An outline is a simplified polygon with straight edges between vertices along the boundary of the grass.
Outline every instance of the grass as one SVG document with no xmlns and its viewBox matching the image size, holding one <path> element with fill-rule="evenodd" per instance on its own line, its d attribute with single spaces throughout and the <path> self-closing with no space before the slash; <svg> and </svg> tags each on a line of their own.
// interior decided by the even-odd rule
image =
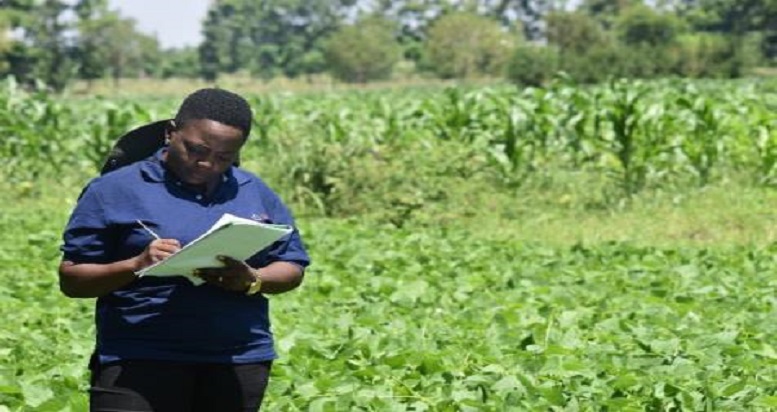
<svg viewBox="0 0 777 412">
<path fill-rule="evenodd" d="M 514 237 L 518 240 L 555 245 L 567 245 L 575 243 L 594 244 L 605 242 L 626 242 L 644 246 L 671 247 L 697 247 L 762 246 L 777 241 L 777 195 L 772 189 L 718 186 L 696 191 L 683 195 L 664 195 L 651 199 L 635 199 L 632 204 L 614 210 L 584 211 L 560 207 L 547 209 L 539 208 L 520 217 L 511 219 L 500 218 L 496 223 L 502 230 L 501 236 Z"/>
<path fill-rule="evenodd" d="M 589 245 L 614 242 L 625 242 L 639 246 L 719 248 L 742 246 L 762 247 L 777 242 L 777 193 L 774 189 L 723 183 L 682 193 L 645 192 L 627 204 L 594 207 L 585 205 L 581 193 L 594 193 L 591 189 L 579 188 L 574 192 L 564 192 L 557 189 L 537 188 L 516 189 L 516 193 L 497 192 L 477 184 L 469 188 L 461 188 L 445 202 L 428 205 L 408 223 L 422 227 L 445 227 L 466 231 L 477 237 L 494 237 L 507 240 L 539 244 L 555 247 L 567 247 L 579 243 Z M 64 219 L 75 201 L 80 189 L 80 182 L 57 184 L 50 182 L 42 184 L 47 190 L 33 190 L 29 186 L 4 188 L 17 201 L 10 209 L 4 205 L 3 213 L 11 213 L 21 218 L 26 214 L 59 212 L 56 218 Z M 319 216 L 298 214 L 298 219 L 303 226 L 308 222 L 331 220 Z M 354 216 L 350 221 L 369 220 L 369 216 Z M 300 209 L 291 204 L 293 210 Z"/>
<path fill-rule="evenodd" d="M 772 67 L 766 66 L 768 67 L 760 67 L 752 69 L 751 74 L 755 76 L 764 77 L 777 77 L 777 67 Z"/>
<path fill-rule="evenodd" d="M 273 316 L 281 358 L 274 369 L 266 405 L 270 410 L 371 410 L 406 410 L 392 406 L 415 403 L 422 410 L 494 410 L 494 405 L 514 405 L 516 410 L 550 410 L 550 405 L 563 405 L 562 390 L 582 405 L 609 405 L 618 410 L 643 410 L 649 403 L 657 410 L 670 410 L 679 397 L 698 406 L 704 396 L 723 410 L 763 410 L 777 403 L 767 384 L 774 374 L 772 311 L 768 282 L 773 262 L 769 249 L 749 253 L 749 247 L 763 248 L 775 240 L 775 193 L 769 189 L 722 184 L 682 194 L 645 193 L 628 204 L 603 208 L 585 200 L 592 188 L 524 187 L 510 193 L 461 188 L 447 203 L 431 205 L 403 230 L 383 227 L 360 216 L 333 218 L 306 216 L 298 220 L 316 262 L 301 291 L 273 299 Z M 20 187 L 0 182 L 0 189 L 12 199 L 0 208 L 0 258 L 7 284 L 0 288 L 0 309 L 13 313 L 7 333 L 0 333 L 0 390 L 0 410 L 83 410 L 86 406 L 86 361 L 93 341 L 92 300 L 68 300 L 56 290 L 57 239 L 83 182 L 64 179 Z M 706 253 L 708 248 L 732 250 Z M 471 198 L 466 205 L 458 196 Z M 610 243 L 623 242 L 644 248 Z"/>
</svg>

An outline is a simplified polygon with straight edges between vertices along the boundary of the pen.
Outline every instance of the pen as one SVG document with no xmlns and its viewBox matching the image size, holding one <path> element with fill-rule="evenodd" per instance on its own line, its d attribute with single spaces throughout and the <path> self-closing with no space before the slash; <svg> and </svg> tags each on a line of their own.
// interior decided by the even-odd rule
<svg viewBox="0 0 777 412">
<path fill-rule="evenodd" d="M 160 239 L 160 237 L 152 230 L 141 221 L 142 220 L 137 219 L 136 222 L 144 229 L 156 239 Z"/>
</svg>

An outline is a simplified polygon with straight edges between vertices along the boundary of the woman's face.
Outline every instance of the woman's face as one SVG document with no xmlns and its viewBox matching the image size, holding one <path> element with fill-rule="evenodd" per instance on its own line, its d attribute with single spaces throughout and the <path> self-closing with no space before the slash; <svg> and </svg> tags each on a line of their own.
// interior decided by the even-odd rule
<svg viewBox="0 0 777 412">
<path fill-rule="evenodd" d="M 211 120 L 206 119 L 188 120 L 184 126 L 169 133 L 169 146 L 166 158 L 167 166 L 184 182 L 191 185 L 202 186 L 208 191 L 212 190 L 217 185 L 223 174 L 232 164 L 236 159 L 245 140 L 243 133 L 240 129 Z"/>
</svg>

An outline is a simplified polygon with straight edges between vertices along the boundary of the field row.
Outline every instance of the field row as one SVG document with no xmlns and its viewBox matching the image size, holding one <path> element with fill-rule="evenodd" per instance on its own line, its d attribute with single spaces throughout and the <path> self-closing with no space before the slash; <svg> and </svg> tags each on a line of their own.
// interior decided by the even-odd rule
<svg viewBox="0 0 777 412">
<path fill-rule="evenodd" d="M 457 164 L 458 168 L 484 167 L 500 181 L 514 185 L 550 170 L 590 170 L 607 176 L 629 196 L 647 186 L 678 183 L 699 187 L 734 174 L 746 174 L 755 184 L 777 183 L 777 83 L 765 81 L 711 82 L 674 81 L 659 82 L 617 81 L 602 86 L 586 87 L 558 82 L 545 89 L 517 89 L 513 87 L 425 89 L 320 95 L 316 94 L 251 96 L 256 112 L 253 136 L 245 157 L 261 162 L 264 172 L 279 173 L 293 165 L 292 183 L 321 198 L 328 194 L 334 181 L 343 176 L 332 175 L 341 159 L 370 156 L 380 158 L 380 153 L 397 151 L 411 157 L 409 146 L 416 142 L 432 147 L 439 142 L 451 142 L 483 157 L 483 165 Z M 0 155 L 4 160 L 0 171 L 14 181 L 28 181 L 40 176 L 71 174 L 91 175 L 98 169 L 115 139 L 129 129 L 150 121 L 172 117 L 179 101 L 171 99 L 148 99 L 129 102 L 114 100 L 79 100 L 38 93 L 31 96 L 7 82 L 0 87 L 0 103 L 5 109 L 0 118 Z"/>
<path fill-rule="evenodd" d="M 300 291 L 272 298 L 274 328 L 281 357 L 274 369 L 266 407 L 270 410 L 433 410 L 437 411 L 526 410 L 672 410 L 768 410 L 777 406 L 777 328 L 773 320 L 777 311 L 774 249 L 666 250 L 618 243 L 554 248 L 511 241 L 472 239 L 463 231 L 439 229 L 408 230 L 315 219 L 302 226 L 315 263 Z M 0 339 L 0 403 L 9 410 L 76 411 L 85 409 L 86 360 L 92 344 L 91 301 L 66 300 L 57 289 L 55 272 L 60 215 L 17 213 L 0 218 L 0 311 L 6 315 Z"/>
</svg>

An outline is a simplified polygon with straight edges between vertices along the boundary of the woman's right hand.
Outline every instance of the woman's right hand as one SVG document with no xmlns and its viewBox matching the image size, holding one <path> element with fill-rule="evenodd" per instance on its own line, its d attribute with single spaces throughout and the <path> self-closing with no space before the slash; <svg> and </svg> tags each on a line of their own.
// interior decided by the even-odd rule
<svg viewBox="0 0 777 412">
<path fill-rule="evenodd" d="M 176 252 L 181 249 L 180 242 L 175 239 L 156 239 L 150 243 L 142 253 L 136 257 L 136 271 L 141 270 L 158 262 L 165 259 Z"/>
<path fill-rule="evenodd" d="M 180 242 L 174 239 L 158 239 L 151 242 L 142 253 L 134 257 L 115 262 L 102 264 L 98 263 L 75 263 L 71 261 L 63 260 L 60 264 L 59 272 L 60 278 L 60 288 L 66 296 L 77 298 L 91 298 L 103 296 L 129 284 L 137 279 L 137 272 L 151 265 L 168 257 L 180 249 Z"/>
</svg>

